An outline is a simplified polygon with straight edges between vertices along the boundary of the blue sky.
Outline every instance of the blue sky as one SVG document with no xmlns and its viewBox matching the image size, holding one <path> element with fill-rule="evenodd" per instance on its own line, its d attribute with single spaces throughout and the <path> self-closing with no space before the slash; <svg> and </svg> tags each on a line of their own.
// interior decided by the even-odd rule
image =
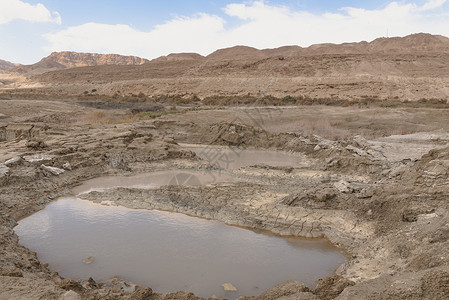
<svg viewBox="0 0 449 300">
<path fill-rule="evenodd" d="M 336 43 L 369 40 L 384 36 L 403 36 L 411 33 L 424 32 L 449 36 L 449 0 L 413 0 L 389 1 L 385 0 L 359 1 L 288 0 L 272 1 L 267 0 L 243 1 L 204 0 L 196 1 L 173 1 L 102 0 L 96 1 L 79 0 L 75 1 L 55 0 L 0 0 L 0 59 L 27 64 L 36 62 L 53 51 L 67 50 L 84 52 L 115 53 L 140 56 L 151 59 L 174 52 L 195 52 L 206 55 L 217 49 L 237 45 L 246 45 L 258 48 L 271 48 L 287 45 L 308 46 L 315 43 L 330 42 Z"/>
</svg>

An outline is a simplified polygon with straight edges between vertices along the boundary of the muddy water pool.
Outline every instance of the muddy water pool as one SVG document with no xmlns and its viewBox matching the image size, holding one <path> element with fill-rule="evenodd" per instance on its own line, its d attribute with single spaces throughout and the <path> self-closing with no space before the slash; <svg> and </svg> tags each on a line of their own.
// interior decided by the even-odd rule
<svg viewBox="0 0 449 300">
<path fill-rule="evenodd" d="M 183 148 L 194 152 L 201 158 L 208 161 L 210 164 L 222 169 L 228 169 L 233 170 L 248 166 L 259 165 L 266 165 L 274 167 L 291 167 L 296 168 L 307 167 L 305 156 L 298 153 L 291 153 L 283 151 L 278 151 L 262 150 L 239 148 L 188 144 L 180 144 Z"/>
<path fill-rule="evenodd" d="M 119 187 L 146 189 L 156 188 L 167 185 L 179 185 L 196 186 L 214 183 L 233 182 L 236 178 L 221 171 L 214 171 L 210 170 L 206 171 L 178 170 L 168 170 L 166 171 L 161 171 L 141 174 L 130 176 L 110 176 L 100 177 L 88 180 L 73 189 L 74 194 L 79 194 Z"/>
<path fill-rule="evenodd" d="M 120 187 L 151 188 L 174 184 L 193 185 L 233 181 L 232 176 L 218 172 L 211 177 L 211 172 L 169 170 L 131 176 L 115 176 L 92 179 L 73 189 L 73 196 L 63 197 L 50 204 L 44 209 L 20 221 L 15 230 L 20 239 L 20 243 L 38 254 L 40 261 L 49 264 L 50 269 L 67 278 L 84 279 L 91 277 L 98 281 L 106 280 L 114 276 L 163 293 L 181 290 L 190 290 L 199 296 L 208 297 L 215 296 L 235 299 L 241 295 L 250 296 L 260 294 L 265 290 L 287 280 L 298 280 L 312 287 L 319 278 L 330 276 L 345 260 L 344 254 L 325 240 L 310 240 L 291 237 L 287 238 L 227 225 L 217 221 L 201 219 L 180 214 L 150 210 L 139 210 L 113 206 L 106 206 L 79 199 L 76 195 L 92 191 Z M 223 286 L 226 282 L 232 284 L 238 291 L 225 291 Z"/>
<path fill-rule="evenodd" d="M 320 278 L 332 275 L 333 271 L 346 260 L 344 255 L 324 240 L 309 240 L 293 238 L 284 238 L 227 225 L 220 222 L 190 217 L 182 214 L 104 206 L 72 197 L 66 197 L 50 204 L 43 210 L 21 221 L 15 229 L 20 238 L 20 243 L 37 253 L 40 260 L 49 264 L 50 269 L 65 277 L 81 279 L 92 277 L 96 280 L 105 280 L 113 276 L 144 286 L 148 286 L 158 292 L 168 292 L 180 290 L 190 290 L 200 296 L 207 297 L 214 295 L 221 297 L 235 298 L 241 295 L 257 295 L 276 284 L 293 279 L 312 285 Z M 225 292 L 221 284 L 230 283 L 237 287 L 238 292 Z M 90 257 L 94 258 L 92 263 L 86 264 L 83 260 Z"/>
</svg>

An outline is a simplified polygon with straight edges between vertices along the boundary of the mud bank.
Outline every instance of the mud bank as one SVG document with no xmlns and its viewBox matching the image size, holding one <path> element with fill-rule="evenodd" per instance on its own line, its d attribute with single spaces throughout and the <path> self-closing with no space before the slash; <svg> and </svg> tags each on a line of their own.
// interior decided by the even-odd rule
<svg viewBox="0 0 449 300">
<path fill-rule="evenodd" d="M 124 188 L 86 193 L 84 197 L 93 201 L 107 200 L 125 207 L 169 210 L 223 221 L 231 224 L 266 230 L 285 235 L 327 238 L 350 253 L 349 261 L 338 269 L 335 276 L 323 279 L 311 290 L 300 283 L 289 281 L 262 294 L 259 299 L 441 299 L 449 297 L 449 240 L 448 173 L 449 149 L 445 131 L 402 136 L 388 139 L 368 139 L 358 135 L 332 140 L 315 135 L 303 135 L 296 132 L 276 133 L 272 127 L 262 128 L 238 122 L 228 122 L 229 111 L 202 112 L 163 118 L 159 120 L 120 124 L 84 124 L 55 117 L 60 113 L 54 109 L 45 116 L 30 115 L 24 119 L 15 119 L 13 109 L 6 112 L 11 117 L 5 126 L 32 123 L 38 130 L 30 136 L 8 134 L 14 139 L 2 142 L 0 153 L 0 259 L 1 265 L 0 298 L 91 299 L 198 299 L 192 293 L 182 292 L 162 295 L 116 279 L 101 283 L 87 278 L 81 281 L 61 278 L 38 260 L 36 254 L 21 246 L 13 231 L 16 221 L 40 209 L 84 180 L 105 175 L 126 175 L 171 170 L 206 171 L 219 169 L 215 163 L 201 159 L 192 152 L 178 146 L 178 142 L 260 149 L 284 150 L 298 153 L 304 157 L 304 163 L 295 167 L 273 166 L 258 164 L 228 171 L 230 176 L 238 178 L 237 182 L 213 183 L 203 186 L 166 186 L 153 189 Z M 69 106 L 75 116 L 91 113 L 91 109 Z M 61 116 L 68 110 L 66 103 L 61 106 Z M 278 115 L 279 122 L 286 121 L 286 115 Z M 15 114 L 19 115 L 24 110 L 18 109 Z"/>
</svg>

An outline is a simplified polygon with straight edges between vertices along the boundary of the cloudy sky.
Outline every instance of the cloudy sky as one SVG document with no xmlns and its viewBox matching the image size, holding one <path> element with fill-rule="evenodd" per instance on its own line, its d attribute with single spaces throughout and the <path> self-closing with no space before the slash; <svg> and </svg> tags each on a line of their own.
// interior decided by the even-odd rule
<svg viewBox="0 0 449 300">
<path fill-rule="evenodd" d="M 264 0 L 246 1 L 204 0 L 194 1 L 172 0 L 158 1 L 116 0 L 0 0 L 0 59 L 26 64 L 35 63 L 52 52 L 67 50 L 85 52 L 110 53 L 141 56 L 150 59 L 176 52 L 195 52 L 206 55 L 217 49 L 239 45 L 249 45 L 260 49 L 291 45 L 308 46 L 312 44 L 327 42 L 337 43 L 367 40 L 388 36 L 403 36 L 413 33 L 424 32 L 449 36 L 449 0 L 403 0 L 399 1 L 377 0 L 342 1 L 322 0 L 284 0 L 278 1 Z"/>
</svg>

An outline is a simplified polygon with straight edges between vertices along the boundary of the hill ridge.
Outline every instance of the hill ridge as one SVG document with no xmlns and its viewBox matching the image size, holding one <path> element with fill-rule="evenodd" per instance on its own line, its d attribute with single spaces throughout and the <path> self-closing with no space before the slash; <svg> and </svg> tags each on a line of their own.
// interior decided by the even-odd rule
<svg viewBox="0 0 449 300">
<path fill-rule="evenodd" d="M 16 63 L 12 63 L 12 62 L 0 59 L 0 71 L 6 71 L 10 70 L 19 66 L 21 66 L 21 64 Z"/>
<path fill-rule="evenodd" d="M 24 73 L 35 71 L 35 73 L 42 73 L 42 71 L 64 69 L 69 68 L 90 66 L 109 65 L 140 65 L 149 62 L 149 60 L 135 56 L 127 56 L 116 54 L 107 54 L 89 53 L 70 51 L 64 51 L 60 52 L 52 52 L 49 56 L 45 57 L 35 64 L 17 67 L 11 70 L 15 72 Z"/>
</svg>

